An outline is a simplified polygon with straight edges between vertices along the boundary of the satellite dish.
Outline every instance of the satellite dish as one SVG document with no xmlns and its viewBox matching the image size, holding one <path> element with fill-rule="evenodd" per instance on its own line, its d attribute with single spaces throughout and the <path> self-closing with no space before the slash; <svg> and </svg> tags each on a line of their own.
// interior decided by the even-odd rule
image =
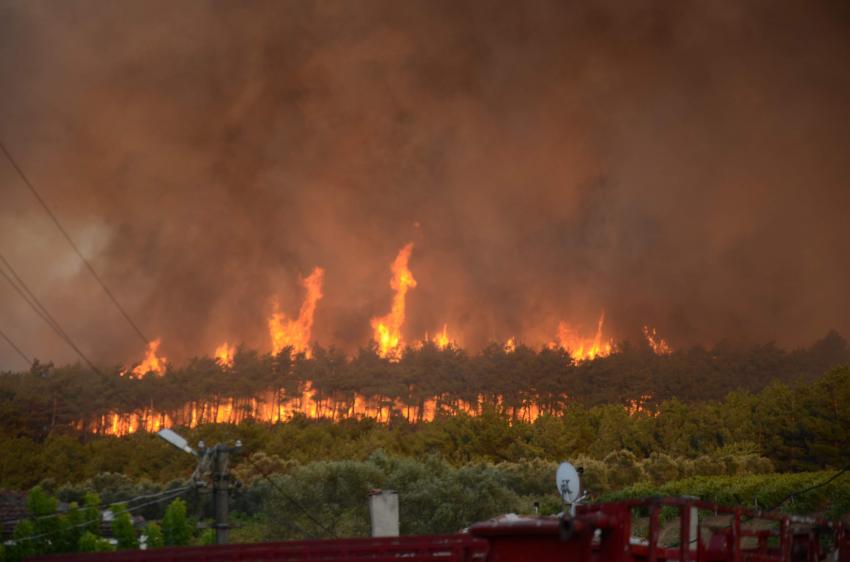
<svg viewBox="0 0 850 562">
<path fill-rule="evenodd" d="M 559 466 L 556 473 L 556 485 L 559 493 L 566 504 L 575 504 L 580 497 L 580 480 L 579 473 L 573 465 L 567 462 L 563 462 Z"/>
<path fill-rule="evenodd" d="M 169 429 L 162 429 L 158 432 L 158 436 L 162 438 L 174 446 L 190 454 L 197 455 L 194 449 L 189 445 L 187 440 L 175 432 Z"/>
</svg>

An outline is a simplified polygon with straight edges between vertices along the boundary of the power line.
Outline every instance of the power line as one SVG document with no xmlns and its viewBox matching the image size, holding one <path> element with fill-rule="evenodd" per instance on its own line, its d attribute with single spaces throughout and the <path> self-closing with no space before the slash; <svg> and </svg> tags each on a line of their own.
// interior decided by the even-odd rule
<svg viewBox="0 0 850 562">
<path fill-rule="evenodd" d="M 0 328 L 0 335 L 20 356 L 27 364 L 31 366 L 33 362 Z"/>
<path fill-rule="evenodd" d="M 64 340 L 65 336 L 62 332 L 61 328 L 46 315 L 33 300 L 32 293 L 25 288 L 20 278 L 10 266 L 4 257 L 0 257 L 5 265 L 10 269 L 12 276 L 0 266 L 0 274 L 5 278 L 18 294 L 42 319 L 46 323 Z"/>
<path fill-rule="evenodd" d="M 323 524 L 296 500 L 290 496 L 274 481 L 270 478 L 268 474 L 264 471 L 249 457 L 247 457 L 248 462 L 259 472 L 262 477 L 266 480 L 287 500 L 307 516 L 311 521 L 315 525 L 325 532 L 327 536 L 332 536 L 335 534 Z M 297 529 L 299 532 L 304 533 L 294 522 L 288 521 L 286 522 Z"/>
<path fill-rule="evenodd" d="M 171 495 L 178 492 L 181 493 L 189 490 L 194 486 L 190 485 L 164 490 L 158 493 L 138 496 L 125 500 L 112 502 L 110 505 L 121 504 L 130 504 L 143 499 L 158 498 L 156 501 L 162 501 L 161 496 Z M 0 524 L 15 523 L 27 520 L 34 521 L 48 519 L 60 516 L 67 515 L 68 511 L 61 511 L 57 510 L 48 514 L 21 518 L 0 520 Z M 80 506 L 80 508 L 87 508 L 91 507 L 100 508 L 105 505 L 101 502 L 93 506 Z M 132 508 L 136 510 L 139 506 Z M 150 502 L 143 505 L 150 505 Z"/>
<path fill-rule="evenodd" d="M 802 490 L 791 493 L 774 506 L 766 511 L 770 512 L 777 509 L 790 499 L 797 496 L 825 486 L 849 471 L 850 471 L 850 465 L 847 465 L 829 478 Z"/>
<path fill-rule="evenodd" d="M 23 182 L 29 189 L 51 219 L 54 224 L 80 259 L 111 301 L 142 341 L 147 345 L 150 340 L 145 335 L 121 305 L 90 263 L 84 256 L 76 244 L 66 230 L 38 192 L 2 142 L 0 140 L 0 148 Z"/>
<path fill-rule="evenodd" d="M 97 519 L 91 519 L 72 526 L 58 529 L 44 533 L 15 539 L 11 539 L 13 544 L 18 542 L 29 541 L 57 534 L 71 529 L 85 526 L 102 521 L 102 514 L 99 514 Z M 138 510 L 161 501 L 166 501 L 174 499 L 182 494 L 186 489 L 177 489 L 177 493 L 173 494 L 166 498 L 165 497 L 147 502 L 131 508 L 127 508 L 126 511 L 131 513 Z M 124 502 L 115 502 L 119 504 Z"/>
<path fill-rule="evenodd" d="M 79 348 L 61 327 L 55 319 L 32 292 L 0 251 L 0 259 L 12 275 L 12 278 L 4 271 L 0 268 L 0 273 L 14 286 L 18 293 L 43 320 L 85 361 L 94 372 L 100 374 L 100 372 L 94 364 Z"/>
</svg>

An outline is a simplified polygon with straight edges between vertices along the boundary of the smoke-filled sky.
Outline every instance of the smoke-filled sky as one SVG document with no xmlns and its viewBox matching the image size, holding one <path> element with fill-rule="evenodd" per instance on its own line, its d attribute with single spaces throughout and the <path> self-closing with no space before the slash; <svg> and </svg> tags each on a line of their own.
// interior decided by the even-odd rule
<svg viewBox="0 0 850 562">
<path fill-rule="evenodd" d="M 275 297 L 289 317 L 296 315 L 304 293 L 297 280 L 318 265 L 326 269 L 324 295 L 316 311 L 313 339 L 352 351 L 371 338 L 370 318 L 389 312 L 389 265 L 405 242 L 415 243 L 409 266 L 419 285 L 408 294 L 407 339 L 443 327 L 470 348 L 514 336 L 535 346 L 552 339 L 562 319 L 592 332 L 603 308 L 609 337 L 635 339 L 646 322 L 676 347 L 722 339 L 805 345 L 833 328 L 850 335 L 850 5 L 842 1 L 434 1 L 95 1 L 1 0 L 0 5 L 0 138 L 145 334 L 163 339 L 161 352 L 173 360 L 208 353 L 225 339 L 268 351 L 267 321 Z M 141 358 L 142 345 L 4 159 L 0 164 L 0 249 L 81 348 L 98 362 L 127 362 Z M 30 355 L 62 363 L 76 357 L 0 278 L 0 327 Z M 0 369 L 25 367 L 13 351 L 0 340 Z"/>
</svg>

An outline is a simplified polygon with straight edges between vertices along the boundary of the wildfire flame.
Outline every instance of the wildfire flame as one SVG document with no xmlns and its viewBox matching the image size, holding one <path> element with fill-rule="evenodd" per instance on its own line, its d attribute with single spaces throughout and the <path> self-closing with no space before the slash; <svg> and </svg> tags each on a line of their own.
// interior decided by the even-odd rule
<svg viewBox="0 0 850 562">
<path fill-rule="evenodd" d="M 158 338 L 149 342 L 147 346 L 146 355 L 143 361 L 132 369 L 131 376 L 141 377 L 149 372 L 153 372 L 160 376 L 164 374 L 167 360 L 165 357 L 161 357 L 156 354 L 162 341 Z"/>
<path fill-rule="evenodd" d="M 649 406 L 653 398 L 651 394 L 643 394 L 637 399 L 629 400 L 626 406 L 626 411 L 628 415 L 633 416 L 640 414 L 644 414 L 653 417 L 657 416 L 658 412 Z"/>
<path fill-rule="evenodd" d="M 654 353 L 658 355 L 668 355 L 672 353 L 672 349 L 665 340 L 657 335 L 656 330 L 645 325 L 642 330 L 648 344 Z"/>
<path fill-rule="evenodd" d="M 447 330 L 447 324 L 444 324 L 442 332 L 438 333 L 433 340 L 437 347 L 442 350 L 448 347 L 452 342 L 449 337 Z"/>
<path fill-rule="evenodd" d="M 225 341 L 216 348 L 214 355 L 217 362 L 224 367 L 231 367 L 233 366 L 235 351 L 235 346 L 229 344 Z"/>
<path fill-rule="evenodd" d="M 373 330 L 374 339 L 378 346 L 378 354 L 382 357 L 397 361 L 400 357 L 403 341 L 401 333 L 401 328 L 405 320 L 405 299 L 408 290 L 416 287 L 416 281 L 408 267 L 408 263 L 413 247 L 413 243 L 409 243 L 400 250 L 391 267 L 392 275 L 390 285 L 394 292 L 391 310 L 387 315 L 370 319 Z"/>
<path fill-rule="evenodd" d="M 209 423 L 237 424 L 249 419 L 269 423 L 285 421 L 297 416 L 335 421 L 369 418 L 387 424 L 394 415 L 402 415 L 411 423 L 434 421 L 437 416 L 463 413 L 473 416 L 481 415 L 486 406 L 495 407 L 513 420 L 531 423 L 543 413 L 539 406 L 531 402 L 518 406 L 507 407 L 502 396 L 488 397 L 481 395 L 472 398 L 469 402 L 458 399 L 447 401 L 442 397 L 429 398 L 416 405 L 408 404 L 401 400 L 388 401 L 383 397 L 370 397 L 359 393 L 348 399 L 336 400 L 331 397 L 318 398 L 311 382 L 307 380 L 300 390 L 292 395 L 274 391 L 267 391 L 256 397 L 230 398 L 223 397 L 210 401 L 193 401 L 167 411 L 158 410 L 152 407 L 124 413 L 109 412 L 96 419 L 78 423 L 77 429 L 105 435 L 125 435 L 139 431 L 153 432 L 165 427 L 181 426 L 194 427 Z"/>
<path fill-rule="evenodd" d="M 301 284 L 305 288 L 307 293 L 299 311 L 299 316 L 295 319 L 287 320 L 284 314 L 278 310 L 278 302 L 273 303 L 275 310 L 268 322 L 272 345 L 273 353 L 277 354 L 287 347 L 291 347 L 293 353 L 305 353 L 309 358 L 310 354 L 309 347 L 314 315 L 317 303 L 323 296 L 322 289 L 324 270 L 317 266 L 308 277 L 301 280 Z"/>
<path fill-rule="evenodd" d="M 603 341 L 603 330 L 605 315 L 603 310 L 597 323 L 597 329 L 595 335 L 591 338 L 584 337 L 573 327 L 565 322 L 559 323 L 557 337 L 557 341 L 556 345 L 566 350 L 575 361 L 580 361 L 591 360 L 598 357 L 604 357 L 610 355 L 612 349 L 612 345 L 610 341 Z"/>
<path fill-rule="evenodd" d="M 516 348 L 516 339 L 515 337 L 511 337 L 505 342 L 504 347 L 505 352 L 510 353 L 515 352 Z"/>
</svg>

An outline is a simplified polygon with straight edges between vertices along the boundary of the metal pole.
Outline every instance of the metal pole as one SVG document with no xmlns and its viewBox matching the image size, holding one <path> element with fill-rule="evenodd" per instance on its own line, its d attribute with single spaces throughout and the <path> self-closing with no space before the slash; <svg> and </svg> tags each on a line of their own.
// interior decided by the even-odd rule
<svg viewBox="0 0 850 562">
<path fill-rule="evenodd" d="M 229 468 L 229 456 L 230 450 L 224 445 L 216 445 L 214 456 L 213 487 L 215 510 L 216 544 L 223 545 L 228 543 L 228 533 L 229 529 L 228 520 L 228 499 L 230 483 Z"/>
</svg>

